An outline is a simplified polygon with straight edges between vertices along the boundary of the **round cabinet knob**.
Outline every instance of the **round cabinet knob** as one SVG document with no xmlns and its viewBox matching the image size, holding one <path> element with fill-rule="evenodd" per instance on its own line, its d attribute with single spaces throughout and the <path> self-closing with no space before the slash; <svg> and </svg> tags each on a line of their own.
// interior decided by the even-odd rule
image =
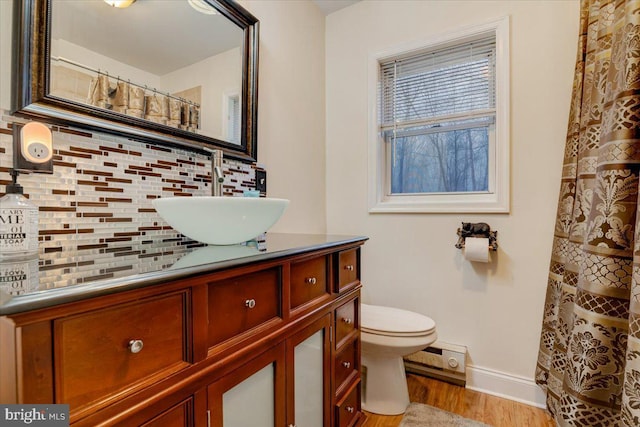
<svg viewBox="0 0 640 427">
<path fill-rule="evenodd" d="M 342 364 L 343 367 L 347 369 L 349 369 L 351 367 L 351 363 L 347 361 L 343 361 Z"/>
<path fill-rule="evenodd" d="M 142 340 L 130 340 L 128 344 L 128 347 L 131 353 L 138 353 L 142 350 L 144 345 Z"/>
<path fill-rule="evenodd" d="M 256 303 L 255 299 L 247 299 L 245 302 L 245 306 L 251 309 L 255 307 Z"/>
<path fill-rule="evenodd" d="M 347 265 L 346 264 L 345 269 L 349 271 L 353 271 L 354 270 L 354 266 L 352 265 Z"/>
<path fill-rule="evenodd" d="M 305 278 L 305 283 L 310 284 L 315 284 L 317 283 L 317 279 L 314 277 L 307 277 L 309 278 Z"/>
<path fill-rule="evenodd" d="M 342 321 L 346 324 L 352 324 L 353 322 L 354 321 L 350 318 L 343 318 Z"/>
<path fill-rule="evenodd" d="M 346 409 L 347 412 L 352 413 L 353 413 L 355 409 L 353 409 L 355 408 L 351 406 L 347 406 Z"/>
</svg>

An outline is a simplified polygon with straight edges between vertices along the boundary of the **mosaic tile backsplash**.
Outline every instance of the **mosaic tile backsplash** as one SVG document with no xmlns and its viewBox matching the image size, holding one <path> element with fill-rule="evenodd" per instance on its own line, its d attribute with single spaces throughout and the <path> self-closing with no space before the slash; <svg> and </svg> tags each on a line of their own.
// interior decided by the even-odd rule
<svg viewBox="0 0 640 427">
<path fill-rule="evenodd" d="M 184 149 L 161 147 L 125 138 L 53 126 L 54 174 L 22 174 L 18 180 L 30 201 L 39 207 L 39 268 L 40 282 L 60 286 L 126 276 L 133 270 L 138 273 L 163 269 L 175 262 L 191 248 L 201 245 L 186 238 L 169 227 L 157 214 L 150 202 L 157 197 L 211 195 L 211 162 L 209 156 Z M 225 178 L 223 186 L 225 196 L 241 196 L 245 189 L 254 189 L 256 165 L 225 159 L 223 167 Z M 0 110 L 0 198 L 11 181 L 9 173 L 13 160 L 12 123 L 21 121 Z"/>
</svg>

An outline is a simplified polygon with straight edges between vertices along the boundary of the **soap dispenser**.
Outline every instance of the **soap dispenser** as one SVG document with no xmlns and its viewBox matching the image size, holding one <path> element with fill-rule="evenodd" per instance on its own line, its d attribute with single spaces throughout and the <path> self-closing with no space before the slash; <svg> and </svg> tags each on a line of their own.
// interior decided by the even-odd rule
<svg viewBox="0 0 640 427">
<path fill-rule="evenodd" d="M 17 183 L 18 170 L 11 170 L 12 183 L 6 186 L 6 194 L 0 200 L 0 259 L 11 258 L 24 257 L 38 253 L 38 208 L 23 196 L 23 187 Z"/>
</svg>

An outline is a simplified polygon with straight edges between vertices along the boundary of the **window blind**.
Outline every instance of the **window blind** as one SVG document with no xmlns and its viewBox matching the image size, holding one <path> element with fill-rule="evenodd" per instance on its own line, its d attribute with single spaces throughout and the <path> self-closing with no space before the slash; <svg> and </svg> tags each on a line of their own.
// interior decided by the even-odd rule
<svg viewBox="0 0 640 427">
<path fill-rule="evenodd" d="M 461 120 L 477 118 L 491 119 L 495 118 L 495 54 L 496 44 L 495 33 L 469 41 L 446 47 L 440 47 L 386 61 L 380 63 L 379 121 L 381 130 L 400 130 L 409 127 L 457 122 Z"/>
</svg>

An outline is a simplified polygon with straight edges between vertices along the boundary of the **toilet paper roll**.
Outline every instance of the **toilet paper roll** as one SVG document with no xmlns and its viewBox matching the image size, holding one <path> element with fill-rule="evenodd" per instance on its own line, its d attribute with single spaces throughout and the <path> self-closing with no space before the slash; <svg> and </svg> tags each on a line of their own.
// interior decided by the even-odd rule
<svg viewBox="0 0 640 427">
<path fill-rule="evenodd" d="M 489 238 L 475 238 L 467 237 L 465 240 L 465 244 L 464 255 L 465 259 L 472 262 L 479 262 L 486 263 L 490 261 L 489 250 Z"/>
</svg>

